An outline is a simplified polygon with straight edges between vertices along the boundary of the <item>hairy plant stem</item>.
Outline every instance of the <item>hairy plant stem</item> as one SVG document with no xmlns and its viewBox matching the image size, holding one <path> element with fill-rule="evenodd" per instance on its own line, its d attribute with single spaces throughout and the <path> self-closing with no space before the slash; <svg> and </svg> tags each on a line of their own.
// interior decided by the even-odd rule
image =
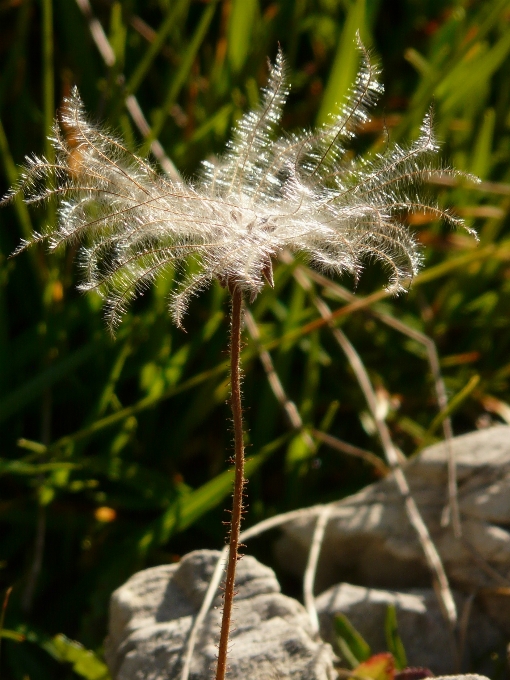
<svg viewBox="0 0 510 680">
<path fill-rule="evenodd" d="M 235 471 L 233 502 L 230 527 L 230 537 L 224 593 L 224 603 L 217 664 L 216 680 L 224 680 L 227 669 L 227 657 L 231 617 L 235 588 L 235 573 L 239 555 L 238 551 L 241 520 L 243 512 L 244 468 L 244 452 L 240 363 L 241 339 L 242 304 L 242 291 L 232 282 L 229 287 L 232 297 L 230 358 L 231 380 L 231 405 L 234 429 Z"/>
</svg>

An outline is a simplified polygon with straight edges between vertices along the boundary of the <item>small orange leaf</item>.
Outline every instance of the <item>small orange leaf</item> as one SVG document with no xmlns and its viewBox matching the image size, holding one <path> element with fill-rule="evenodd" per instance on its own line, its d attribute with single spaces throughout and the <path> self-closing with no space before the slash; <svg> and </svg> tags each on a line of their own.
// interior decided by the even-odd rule
<svg viewBox="0 0 510 680">
<path fill-rule="evenodd" d="M 395 665 L 393 655 L 388 652 L 380 653 L 372 656 L 353 670 L 353 676 L 359 678 L 364 677 L 373 680 L 393 680 L 395 671 Z"/>
</svg>

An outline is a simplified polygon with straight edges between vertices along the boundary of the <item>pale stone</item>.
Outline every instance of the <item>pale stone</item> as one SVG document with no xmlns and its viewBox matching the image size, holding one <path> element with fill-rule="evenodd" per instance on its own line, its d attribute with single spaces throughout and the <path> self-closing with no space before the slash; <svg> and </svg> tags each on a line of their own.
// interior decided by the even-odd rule
<svg viewBox="0 0 510 680">
<path fill-rule="evenodd" d="M 193 620 L 201 604 L 218 558 L 219 552 L 202 550 L 187 554 L 178 565 L 156 567 L 137 573 L 115 592 L 111 597 L 109 633 L 106 643 L 105 655 L 114 680 L 173 680 L 178 678 L 182 663 L 182 654 Z M 330 646 L 314 637 L 306 611 L 296 600 L 282 595 L 273 571 L 246 555 L 238 564 L 236 584 L 238 591 L 235 603 L 229 657 L 229 680 L 252 680 L 283 677 L 295 680 L 333 680 L 335 673 L 333 667 L 334 655 Z M 201 680 L 214 677 L 221 613 L 221 593 L 216 598 L 200 632 L 191 667 L 191 680 Z"/>
<path fill-rule="evenodd" d="M 395 607 L 399 632 L 407 657 L 408 664 L 413 667 L 426 667 L 436 674 L 451 672 L 456 664 L 451 636 L 443 617 L 434 590 L 424 588 L 404 592 L 373 589 L 342 583 L 329 589 L 317 598 L 316 602 L 323 639 L 334 644 L 334 620 L 337 613 L 344 614 L 369 645 L 373 654 L 388 650 L 385 634 L 385 620 L 389 604 Z M 488 617 L 478 610 L 475 605 L 470 612 L 467 643 L 463 661 L 463 668 L 469 668 L 481 658 L 487 657 L 493 650 L 502 647 L 504 641 L 502 635 Z M 457 606 L 461 613 L 467 599 L 459 593 L 454 593 Z M 489 670 L 484 666 L 483 671 Z"/>
<path fill-rule="evenodd" d="M 447 447 L 442 443 L 429 447 L 406 465 L 405 470 L 412 492 L 441 556 L 452 586 L 468 594 L 478 593 L 477 599 L 501 629 L 510 635 L 510 599 L 507 592 L 510 579 L 510 426 L 498 426 L 454 438 L 452 444 L 457 463 L 460 507 L 462 519 L 463 538 L 456 540 L 450 526 L 443 526 L 441 520 L 447 500 Z M 322 547 L 316 582 L 316 591 L 321 592 L 334 583 L 348 582 L 365 586 L 397 589 L 430 586 L 431 578 L 422 549 L 405 513 L 403 501 L 392 478 L 388 477 L 337 503 L 330 518 Z M 286 525 L 275 548 L 280 566 L 302 578 L 316 519 L 303 517 Z"/>
</svg>

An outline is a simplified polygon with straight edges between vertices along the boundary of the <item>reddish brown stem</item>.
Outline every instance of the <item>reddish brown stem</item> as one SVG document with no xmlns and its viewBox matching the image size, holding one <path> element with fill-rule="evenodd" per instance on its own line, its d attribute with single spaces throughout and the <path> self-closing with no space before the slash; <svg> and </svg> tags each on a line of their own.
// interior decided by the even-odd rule
<svg viewBox="0 0 510 680">
<path fill-rule="evenodd" d="M 235 474 L 232 513 L 231 518 L 229 551 L 224 592 L 224 603 L 217 664 L 216 680 L 224 680 L 227 669 L 227 657 L 231 617 L 234 595 L 236 566 L 239 557 L 238 553 L 240 529 L 243 510 L 244 468 L 244 452 L 240 365 L 242 305 L 242 291 L 233 284 L 230 288 L 232 299 L 231 324 L 230 364 L 231 372 L 231 406 L 234 426 Z"/>
</svg>

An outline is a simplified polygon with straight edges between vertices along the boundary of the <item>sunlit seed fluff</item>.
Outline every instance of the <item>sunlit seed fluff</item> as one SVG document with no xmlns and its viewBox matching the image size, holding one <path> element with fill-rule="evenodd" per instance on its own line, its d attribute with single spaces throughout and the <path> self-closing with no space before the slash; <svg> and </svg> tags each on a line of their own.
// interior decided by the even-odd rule
<svg viewBox="0 0 510 680">
<path fill-rule="evenodd" d="M 173 181 L 158 174 L 150 164 L 128 151 L 120 140 L 88 121 L 76 88 L 65 104 L 61 124 L 55 123 L 52 141 L 57 155 L 54 164 L 36 156 L 29 158 L 20 182 L 10 195 L 23 191 L 27 201 L 40 201 L 55 195 L 60 198 L 58 226 L 21 244 L 17 252 L 37 241 L 48 238 L 51 250 L 70 242 L 83 241 L 79 259 L 84 275 L 83 290 L 97 290 L 105 297 L 108 323 L 115 329 L 131 298 L 142 292 L 168 266 L 183 274 L 169 304 L 175 324 L 180 325 L 190 299 L 214 279 L 239 287 L 254 299 L 267 280 L 272 281 L 271 262 L 283 249 L 307 254 L 312 265 L 332 273 L 350 272 L 358 279 L 363 263 L 373 259 L 381 261 L 388 272 L 389 290 L 402 291 L 420 266 L 419 248 L 402 219 L 412 211 L 430 211 L 455 226 L 463 222 L 421 198 L 418 188 L 433 170 L 430 163 L 437 150 L 429 114 L 425 117 L 418 139 L 405 149 L 395 145 L 370 159 L 347 160 L 345 151 L 360 125 L 369 121 L 369 111 L 382 91 L 377 70 L 360 43 L 361 68 L 347 100 L 327 124 L 314 131 L 278 136 L 277 129 L 288 92 L 283 54 L 279 51 L 258 109 L 248 112 L 238 123 L 225 155 L 215 163 L 206 162 L 195 184 Z M 191 274 L 185 272 L 190 259 L 196 262 Z"/>
</svg>

